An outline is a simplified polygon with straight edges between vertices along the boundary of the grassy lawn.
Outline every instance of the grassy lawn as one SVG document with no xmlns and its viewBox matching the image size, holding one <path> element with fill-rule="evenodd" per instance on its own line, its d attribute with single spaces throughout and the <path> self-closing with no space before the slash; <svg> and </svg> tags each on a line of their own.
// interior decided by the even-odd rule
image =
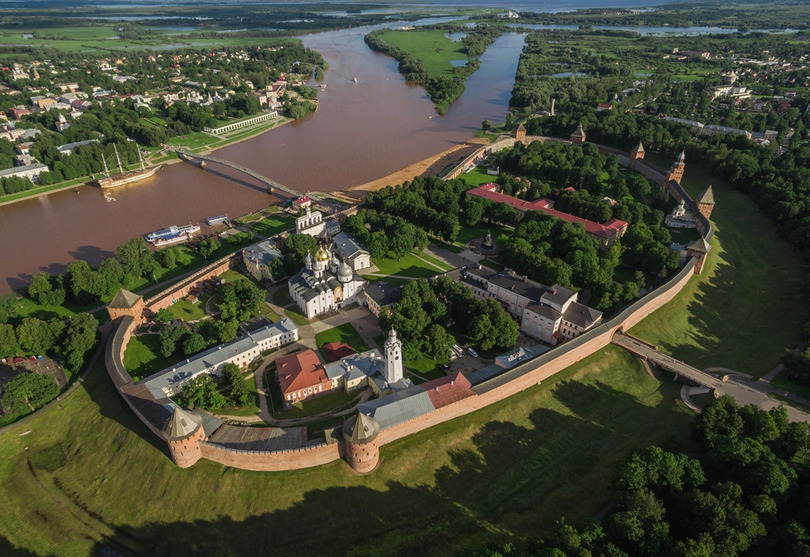
<svg viewBox="0 0 810 557">
<path fill-rule="evenodd" d="M 284 310 L 285 315 L 291 319 L 296 325 L 303 326 L 307 325 L 310 321 L 296 309 L 291 309 L 289 308 Z"/>
<path fill-rule="evenodd" d="M 343 410 L 354 406 L 359 400 L 361 391 L 354 391 L 347 394 L 342 388 L 331 393 L 306 401 L 299 405 L 291 408 L 273 413 L 273 417 L 277 419 L 290 419 L 306 417 L 326 412 Z"/>
<path fill-rule="evenodd" d="M 417 31 L 387 31 L 381 35 L 382 40 L 388 44 L 409 52 L 422 61 L 426 72 L 432 76 L 448 75 L 452 74 L 452 67 L 451 60 L 466 60 L 467 56 L 460 51 L 462 44 L 448 38 L 444 30 L 419 30 Z"/>
<path fill-rule="evenodd" d="M 160 352 L 160 340 L 158 334 L 146 334 L 148 335 L 133 336 L 127 345 L 124 356 L 124 366 L 134 379 L 137 377 L 141 379 L 166 368 L 184 359 L 184 355 L 179 352 L 168 358 L 162 356 Z"/>
<path fill-rule="evenodd" d="M 426 380 L 436 379 L 445 376 L 445 374 L 441 364 L 446 362 L 439 362 L 423 354 L 419 359 L 415 360 L 406 358 L 403 361 L 404 366 L 409 370 L 418 374 Z"/>
<path fill-rule="evenodd" d="M 322 356 L 326 359 L 326 353 L 322 350 L 323 345 L 332 342 L 344 343 L 350 346 L 358 353 L 369 350 L 369 347 L 361 337 L 351 323 L 344 324 L 327 330 L 317 334 L 315 339 Z"/>
<path fill-rule="evenodd" d="M 495 241 L 500 235 L 505 235 L 509 236 L 514 233 L 514 229 L 505 227 L 497 224 L 491 224 L 483 222 L 479 222 L 476 226 L 472 227 L 465 226 L 461 226 L 456 242 L 465 245 L 470 241 L 474 239 L 485 238 L 488 231 L 491 232 L 492 237 Z"/>
<path fill-rule="evenodd" d="M 166 446 L 141 424 L 114 390 L 101 362 L 74 394 L 21 428 L 32 433 L 20 437 L 18 429 L 0 435 L 0 498 L 0 530 L 6 546 L 43 554 L 86 556 L 108 543 L 136 554 L 171 554 L 202 546 L 209 554 L 240 555 L 255 551 L 271 539 L 278 554 L 444 554 L 470 551 L 491 541 L 525 543 L 525 536 L 546 536 L 561 513 L 574 522 L 593 516 L 609 502 L 610 484 L 617 467 L 632 451 L 656 442 L 668 449 L 690 449 L 689 415 L 677 398 L 678 384 L 651 380 L 631 356 L 610 346 L 553 378 L 499 403 L 383 447 L 381 468 L 370 476 L 357 476 L 341 461 L 310 469 L 272 473 L 242 471 L 203 460 L 188 470 L 177 469 L 168 457 Z M 375 519 L 356 529 L 356 513 L 344 512 L 348 508 L 374 509 Z"/>
<path fill-rule="evenodd" d="M 496 180 L 498 176 L 487 174 L 487 169 L 475 167 L 476 168 L 459 176 L 459 179 L 463 180 L 469 187 L 476 187 Z"/>
<path fill-rule="evenodd" d="M 393 254 L 393 252 L 389 252 L 388 257 L 379 260 L 375 260 L 374 263 L 378 268 L 380 273 L 386 275 L 395 275 L 418 278 L 429 278 L 449 269 L 446 265 L 436 262 L 437 268 L 411 253 L 406 254 L 401 260 L 397 260 Z"/>
<path fill-rule="evenodd" d="M 251 398 L 247 404 L 243 406 L 235 406 L 227 405 L 215 413 L 219 415 L 228 415 L 242 417 L 252 416 L 259 413 L 259 395 L 253 375 L 252 371 L 243 375 L 248 390 L 251 394 Z"/>
<path fill-rule="evenodd" d="M 197 303 L 192 304 L 184 299 L 180 299 L 167 308 L 176 318 L 187 322 L 200 320 L 206 316 L 205 311 L 205 299 L 200 299 Z"/>
<path fill-rule="evenodd" d="M 279 213 L 265 218 L 250 227 L 252 231 L 261 236 L 268 237 L 268 238 L 295 227 L 295 218 L 289 215 Z"/>
<path fill-rule="evenodd" d="M 795 345 L 799 341 L 802 321 L 801 289 L 807 270 L 787 243 L 777 236 L 772 225 L 748 198 L 730 188 L 719 179 L 687 163 L 683 184 L 692 197 L 698 195 L 708 184 L 712 184 L 716 203 L 712 216 L 717 231 L 702 275 L 692 279 L 677 298 L 632 329 L 631 333 L 655 344 L 674 356 L 698 367 L 725 367 L 760 377 L 779 363 L 779 358 L 786 347 Z M 655 164 L 669 165 L 666 161 L 652 160 Z"/>
<path fill-rule="evenodd" d="M 284 287 L 280 287 L 274 292 L 272 296 L 272 300 L 275 305 L 283 307 L 292 303 L 292 299 L 290 297 L 288 289 Z"/>
</svg>

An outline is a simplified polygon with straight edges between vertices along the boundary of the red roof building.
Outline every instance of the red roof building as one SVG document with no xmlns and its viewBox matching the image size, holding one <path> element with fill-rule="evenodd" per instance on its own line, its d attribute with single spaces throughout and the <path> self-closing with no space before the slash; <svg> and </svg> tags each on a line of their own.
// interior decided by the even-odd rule
<svg viewBox="0 0 810 557">
<path fill-rule="evenodd" d="M 355 353 L 354 349 L 345 343 L 331 342 L 323 345 L 322 349 L 326 355 L 328 361 L 333 362 L 344 358 L 350 356 Z"/>
<path fill-rule="evenodd" d="M 299 402 L 332 390 L 332 381 L 328 378 L 316 352 L 310 349 L 305 351 L 276 358 L 277 374 L 286 408 L 295 402 Z"/>
<path fill-rule="evenodd" d="M 292 201 L 292 207 L 294 210 L 298 210 L 312 206 L 312 200 L 307 196 L 302 196 L 297 198 Z"/>
<path fill-rule="evenodd" d="M 583 224 L 587 233 L 595 237 L 603 247 L 608 247 L 624 234 L 628 226 L 627 222 L 617 219 L 611 219 L 602 224 L 553 209 L 553 202 L 546 199 L 541 199 L 531 202 L 523 200 L 503 194 L 498 191 L 499 187 L 498 183 L 488 183 L 467 191 L 467 194 L 501 203 L 505 203 L 514 208 L 518 213 L 522 214 L 528 211 L 540 211 L 544 213 L 561 219 L 571 223 L 579 223 Z"/>
<path fill-rule="evenodd" d="M 467 378 L 460 372 L 453 374 L 418 385 L 427 392 L 430 399 L 436 409 L 443 407 L 475 395 L 471 388 L 471 384 Z"/>
</svg>

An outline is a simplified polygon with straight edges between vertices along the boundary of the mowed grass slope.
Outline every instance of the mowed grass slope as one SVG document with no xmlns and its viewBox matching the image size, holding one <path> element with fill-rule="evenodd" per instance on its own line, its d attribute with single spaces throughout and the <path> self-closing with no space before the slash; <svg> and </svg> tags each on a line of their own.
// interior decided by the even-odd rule
<svg viewBox="0 0 810 557">
<path fill-rule="evenodd" d="M 387 31 L 381 35 L 382 40 L 388 44 L 410 53 L 415 57 L 422 61 L 426 72 L 432 76 L 452 75 L 452 67 L 451 60 L 466 60 L 467 56 L 461 51 L 462 43 L 448 38 L 445 30 L 419 30 L 417 31 Z"/>
<path fill-rule="evenodd" d="M 666 352 L 699 368 L 725 367 L 760 377 L 776 366 L 786 347 L 793 346 L 798 342 L 803 319 L 803 306 L 799 301 L 807 269 L 786 241 L 777 236 L 771 223 L 750 199 L 730 187 L 717 177 L 687 162 L 683 186 L 694 199 L 711 183 L 716 203 L 711 219 L 717 230 L 700 280 L 691 280 L 677 298 L 632 329 L 631 333 L 657 345 Z M 655 160 L 657 164 L 668 167 L 672 162 Z"/>
<path fill-rule="evenodd" d="M 0 435 L 0 538 L 8 538 L 10 545 L 43 554 L 90 556 L 103 544 L 111 544 L 125 554 L 243 555 L 273 548 L 273 554 L 322 555 L 413 553 L 452 554 L 461 548 L 540 534 L 563 512 L 573 521 L 592 516 L 607 504 L 609 485 L 617 465 L 633 450 L 654 443 L 688 449 L 690 416 L 677 399 L 678 385 L 651 380 L 634 358 L 611 346 L 552 379 L 488 408 L 383 447 L 381 468 L 369 476 L 357 476 L 341 461 L 311 469 L 277 473 L 246 472 L 203 461 L 187 471 L 174 467 L 163 444 L 141 425 L 114 389 L 101 364 L 72 396 L 18 429 Z"/>
</svg>

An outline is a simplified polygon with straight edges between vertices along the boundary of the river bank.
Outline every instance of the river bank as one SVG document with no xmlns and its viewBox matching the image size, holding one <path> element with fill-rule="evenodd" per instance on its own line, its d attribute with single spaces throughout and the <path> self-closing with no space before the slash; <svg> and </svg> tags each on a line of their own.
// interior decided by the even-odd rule
<svg viewBox="0 0 810 557">
<path fill-rule="evenodd" d="M 281 117 L 279 122 L 272 122 L 271 126 L 259 124 L 252 130 L 240 130 L 230 138 L 226 136 L 215 136 L 222 141 L 210 146 L 206 146 L 201 149 L 195 149 L 191 147 L 185 147 L 191 152 L 204 155 L 211 153 L 222 148 L 229 147 L 254 138 L 294 121 L 293 119 Z M 95 177 L 85 181 L 79 181 L 73 180 L 63 185 L 48 186 L 38 191 L 37 189 L 29 190 L 29 194 L 16 197 L 6 200 L 0 199 L 0 207 L 21 201 L 34 199 L 51 194 L 81 187 L 94 185 Z M 173 157 L 163 148 L 155 155 L 146 157 L 148 165 L 169 165 L 183 162 L 179 158 Z"/>
<path fill-rule="evenodd" d="M 404 168 L 388 175 L 348 189 L 347 193 L 354 194 L 362 198 L 370 191 L 375 191 L 388 186 L 393 186 L 401 184 L 416 177 L 438 176 L 447 166 L 458 163 L 483 145 L 487 144 L 488 140 L 481 138 L 473 138 Z"/>
</svg>

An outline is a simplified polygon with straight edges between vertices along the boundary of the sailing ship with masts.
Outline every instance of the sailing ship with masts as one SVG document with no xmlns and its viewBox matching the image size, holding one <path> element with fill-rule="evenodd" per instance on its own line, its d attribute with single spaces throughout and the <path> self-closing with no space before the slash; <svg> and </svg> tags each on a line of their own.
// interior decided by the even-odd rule
<svg viewBox="0 0 810 557">
<path fill-rule="evenodd" d="M 138 148 L 138 152 L 140 164 L 140 169 L 125 172 L 123 170 L 119 155 L 115 144 L 113 144 L 119 173 L 114 175 L 110 175 L 105 159 L 103 159 L 104 167 L 104 177 L 97 179 L 97 183 L 101 189 L 105 189 L 112 188 L 131 183 L 153 176 L 156 172 L 162 168 L 162 165 L 150 167 L 145 167 L 140 148 Z"/>
</svg>

